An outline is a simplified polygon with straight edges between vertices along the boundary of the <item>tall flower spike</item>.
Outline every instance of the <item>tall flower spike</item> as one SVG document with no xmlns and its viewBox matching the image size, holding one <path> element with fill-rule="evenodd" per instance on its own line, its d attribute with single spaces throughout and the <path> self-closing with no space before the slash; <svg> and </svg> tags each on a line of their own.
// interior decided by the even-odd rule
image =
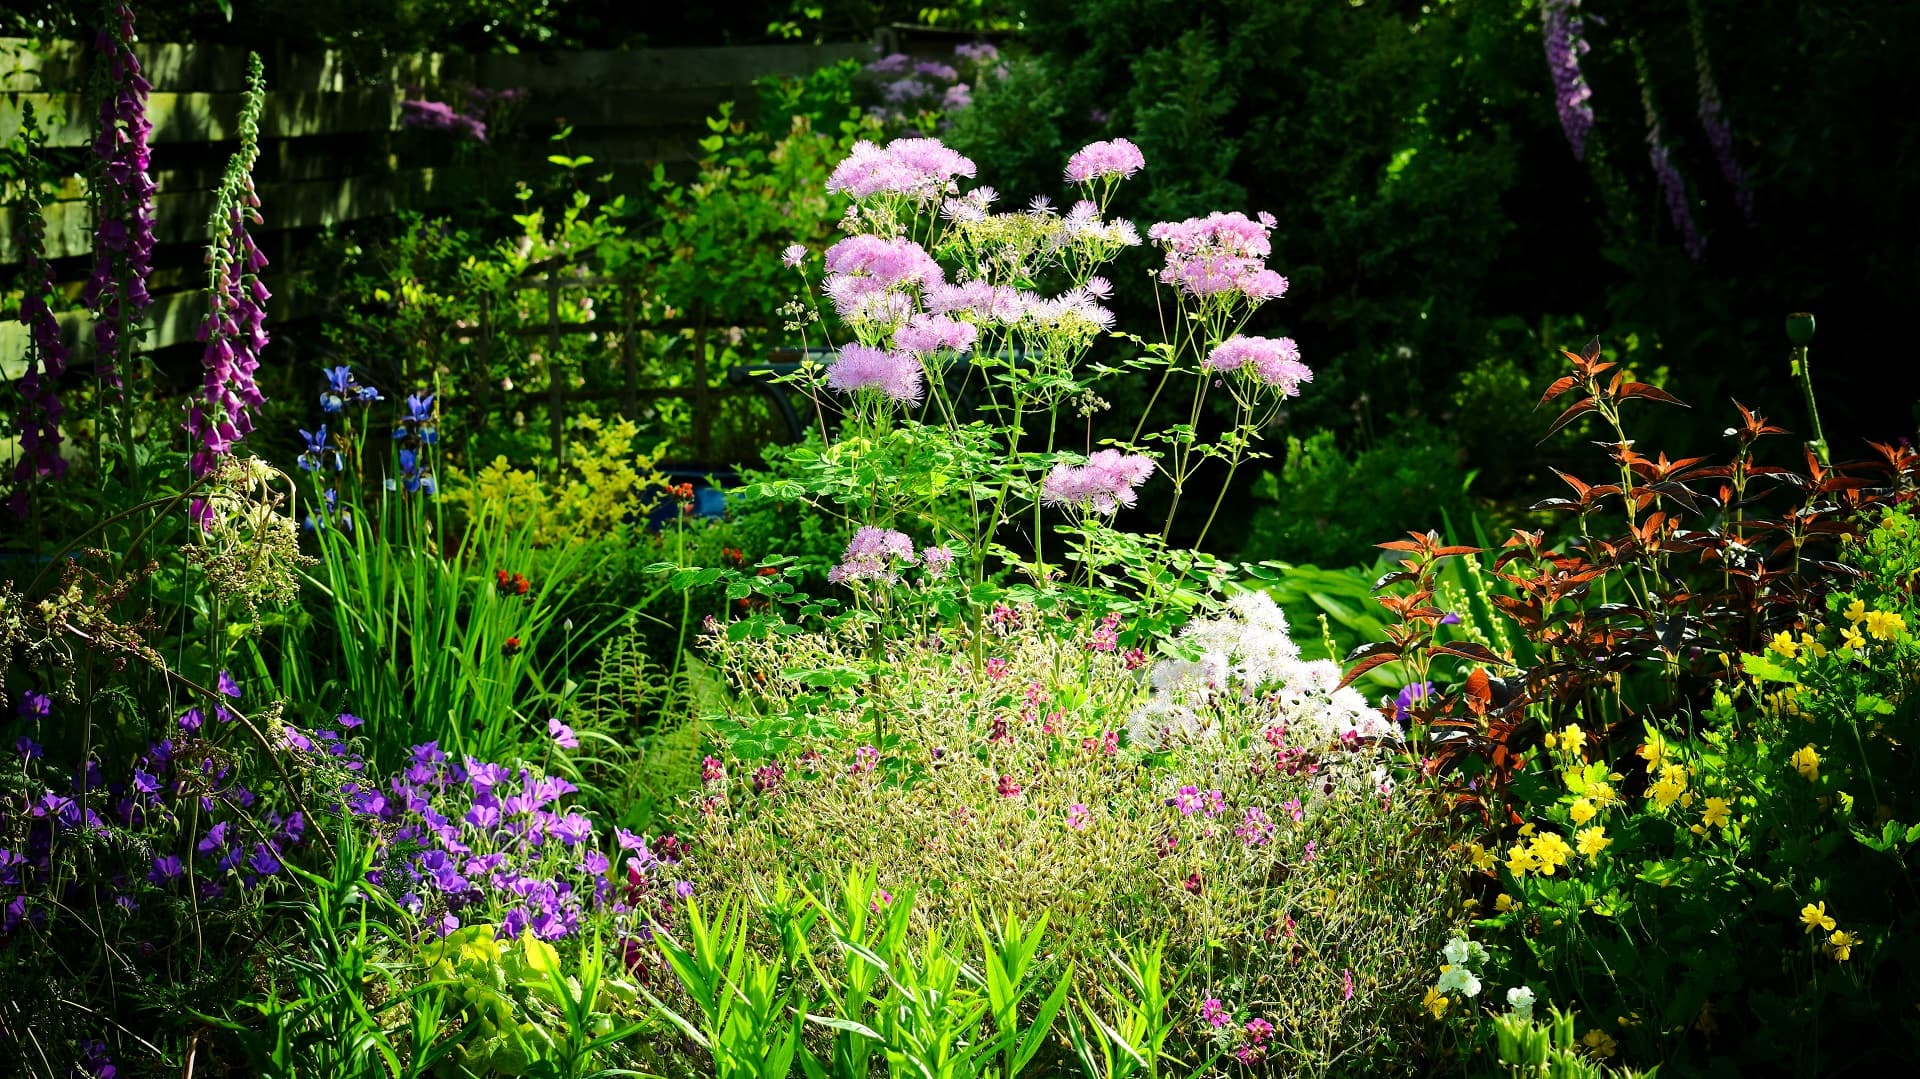
<svg viewBox="0 0 1920 1079">
<path fill-rule="evenodd" d="M 95 39 L 105 75 L 97 134 L 91 150 L 98 161 L 93 187 L 95 220 L 93 268 L 82 297 L 94 315 L 97 376 L 103 384 L 118 388 L 123 384 L 119 362 L 131 342 L 125 332 L 138 324 L 151 304 L 147 288 L 153 248 L 153 195 L 148 144 L 151 126 L 145 115 L 150 88 L 132 48 L 135 38 L 133 8 L 123 1 L 114 8 L 113 25 L 101 29 Z"/>
<path fill-rule="evenodd" d="M 55 287 L 51 269 L 44 261 L 45 220 L 43 207 L 36 203 L 37 188 L 29 182 L 29 200 L 36 200 L 26 208 L 24 287 L 18 319 L 29 331 L 25 365 L 17 384 L 20 398 L 16 420 L 20 452 L 11 475 L 15 486 L 10 502 L 13 512 L 25 516 L 33 481 L 58 478 L 66 472 L 67 462 L 59 450 L 62 440 L 59 424 L 65 409 L 59 397 L 59 379 L 64 374 L 69 354 L 48 300 Z"/>
<path fill-rule="evenodd" d="M 1590 48 L 1584 37 L 1584 20 L 1575 13 L 1581 0 L 1542 0 L 1542 29 L 1547 62 L 1554 84 L 1556 105 L 1563 128 L 1577 160 L 1583 160 L 1586 140 L 1595 120 L 1591 100 L 1592 92 L 1580 70 L 1580 59 Z"/>
<path fill-rule="evenodd" d="M 240 142 L 216 194 L 216 205 L 209 224 L 210 308 L 196 335 L 204 342 L 202 388 L 189 410 L 186 429 L 193 442 L 189 473 L 196 480 L 212 472 L 222 457 L 252 429 L 251 410 L 265 402 L 255 380 L 260 353 L 268 341 L 262 305 L 270 295 L 257 274 L 267 263 L 248 232 L 248 225 L 261 222 L 251 173 L 258 154 L 259 122 L 264 100 L 264 75 L 260 58 L 250 55 L 248 92 L 238 123 Z M 191 512 L 197 524 L 206 525 L 209 510 L 204 499 L 195 499 Z"/>
<path fill-rule="evenodd" d="M 1704 22 L 1698 4 L 1690 4 L 1690 24 L 1698 84 L 1698 114 L 1722 175 L 1733 189 L 1735 201 L 1745 219 L 1751 223 L 1754 216 L 1754 198 L 1750 184 L 1735 155 L 1733 137 L 1730 126 L 1723 115 L 1723 104 L 1713 74 L 1704 34 Z"/>
<path fill-rule="evenodd" d="M 1647 127 L 1646 139 L 1651 167 L 1661 187 L 1668 212 L 1689 257 L 1696 261 L 1702 256 L 1705 242 L 1694 222 L 1684 179 L 1672 161 L 1670 150 L 1666 144 L 1659 114 L 1653 98 L 1652 86 L 1644 54 L 1637 46 L 1634 51 Z"/>
</svg>

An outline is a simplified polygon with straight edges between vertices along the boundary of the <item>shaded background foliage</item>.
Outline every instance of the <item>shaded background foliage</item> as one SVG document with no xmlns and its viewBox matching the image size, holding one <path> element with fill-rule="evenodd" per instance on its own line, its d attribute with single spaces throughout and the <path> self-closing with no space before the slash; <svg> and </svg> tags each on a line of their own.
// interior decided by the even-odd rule
<svg viewBox="0 0 1920 1079">
<path fill-rule="evenodd" d="M 1536 4 L 1497 0 L 1433 3 L 1279 4 L 1247 0 L 1038 0 L 1025 6 L 1028 61 L 958 118 L 951 139 L 986 163 L 982 179 L 1009 192 L 1057 188 L 1057 161 L 1087 139 L 1125 135 L 1141 144 L 1150 168 L 1123 192 L 1121 210 L 1154 221 L 1230 204 L 1277 214 L 1276 263 L 1294 283 L 1290 296 L 1261 315 L 1303 342 L 1317 382 L 1291 422 L 1341 428 L 1348 446 L 1365 445 L 1407 418 L 1438 421 L 1484 469 L 1479 494 L 1509 494 L 1537 461 L 1515 445 L 1509 427 L 1549 349 L 1596 331 L 1692 403 L 1723 403 L 1731 394 L 1804 427 L 1784 360 L 1781 315 L 1806 308 L 1822 319 L 1813 360 L 1832 432 L 1890 438 L 1911 430 L 1916 374 L 1884 362 L 1899 349 L 1900 295 L 1914 276 L 1913 212 L 1903 176 L 1916 148 L 1912 126 L 1883 124 L 1884 104 L 1899 99 L 1901 42 L 1915 40 L 1916 9 L 1902 4 L 1698 4 L 1737 157 L 1757 192 L 1754 222 L 1744 222 L 1701 127 L 1688 4 L 1616 2 L 1586 4 L 1587 77 L 1597 118 L 1586 163 L 1576 161 L 1557 119 Z M 1707 244 L 1697 263 L 1684 253 L 1649 164 L 1632 43 L 1643 48 L 1664 130 Z M 1691 450 L 1718 433 L 1704 408 L 1672 422 Z"/>
<path fill-rule="evenodd" d="M 1429 527 L 1460 492 L 1427 485 L 1301 490 L 1308 476 L 1403 475 L 1409 468 L 1359 468 L 1357 455 L 1418 453 L 1417 474 L 1451 455 L 1483 513 L 1499 520 L 1556 458 L 1512 433 L 1545 429 L 1529 412 L 1557 348 L 1599 335 L 1637 370 L 1698 407 L 1661 418 L 1658 434 L 1679 452 L 1705 452 L 1719 436 L 1718 412 L 1734 394 L 1799 431 L 1805 410 L 1788 375 L 1779 319 L 1795 309 L 1820 316 L 1812 358 L 1829 428 L 1844 454 L 1862 437 L 1897 438 L 1912 430 L 1920 373 L 1898 361 L 1902 300 L 1920 270 L 1911 184 L 1915 126 L 1888 122 L 1905 98 L 1904 58 L 1920 35 L 1920 9 L 1898 0 L 1804 3 L 1715 0 L 1588 0 L 1578 9 L 1591 50 L 1580 59 L 1596 118 L 1585 160 L 1577 160 L 1558 121 L 1537 0 L 1359 0 L 1343 4 L 1290 0 L 961 0 L 933 6 L 896 0 L 774 0 L 706 7 L 576 0 L 417 0 L 313 6 L 271 0 L 192 0 L 143 12 L 143 37 L 299 48 L 331 45 L 371 59 L 411 50 L 489 51 L 849 40 L 905 22 L 994 34 L 1011 59 L 1005 79 L 984 83 L 945 133 L 1011 201 L 1061 189 L 1059 163 L 1087 140 L 1125 136 L 1141 144 L 1150 167 L 1121 191 L 1119 211 L 1147 223 L 1231 205 L 1278 215 L 1275 261 L 1294 286 L 1251 330 L 1294 335 L 1316 372 L 1315 388 L 1281 419 L 1292 435 L 1330 429 L 1350 468 L 1243 470 L 1249 493 L 1276 482 L 1278 502 L 1332 503 L 1344 496 L 1407 507 L 1393 527 Z M 1755 203 L 1751 222 L 1740 212 L 1701 123 L 1695 21 Z M 1706 249 L 1689 259 L 1649 160 L 1641 69 Z M 1368 557 L 1364 543 L 1291 541 L 1269 529 L 1228 529 L 1214 542 L 1256 555 L 1335 563 Z M 72 34 L 90 18 L 91 4 L 34 0 L 0 12 L 0 33 Z M 1148 254 L 1136 251 L 1119 275 L 1122 322 L 1152 315 Z M 815 121 L 827 130 L 845 114 L 822 108 Z"/>
</svg>

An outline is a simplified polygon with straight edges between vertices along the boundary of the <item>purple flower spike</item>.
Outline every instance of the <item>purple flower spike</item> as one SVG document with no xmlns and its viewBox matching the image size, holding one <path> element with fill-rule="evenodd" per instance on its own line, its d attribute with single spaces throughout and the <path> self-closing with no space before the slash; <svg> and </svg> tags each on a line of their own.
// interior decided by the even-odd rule
<svg viewBox="0 0 1920 1079">
<path fill-rule="evenodd" d="M 211 268 L 210 306 L 196 334 L 204 343 L 202 387 L 189 409 L 185 429 L 193 446 L 188 469 L 196 481 L 210 473 L 253 428 L 252 412 L 266 401 L 255 380 L 261 351 L 268 342 L 260 296 L 266 293 L 257 276 L 267 263 L 247 229 L 262 222 L 251 173 L 258 153 L 258 127 L 265 80 L 256 61 L 249 74 L 249 91 L 239 122 L 240 146 L 231 161 L 217 195 L 220 208 L 208 255 Z M 197 525 L 208 526 L 211 510 L 205 499 L 196 499 L 190 510 Z"/>
<path fill-rule="evenodd" d="M 1592 92 L 1580 70 L 1580 59 L 1590 48 L 1584 37 L 1584 20 L 1574 13 L 1581 0 L 1542 0 L 1542 30 L 1547 61 L 1554 84 L 1556 105 L 1563 128 L 1577 160 L 1583 160 L 1587 136 L 1595 122 L 1591 101 Z"/>
<path fill-rule="evenodd" d="M 132 47 L 136 39 L 132 6 L 123 2 L 116 7 L 113 25 L 100 31 L 94 43 L 104 58 L 111 90 L 101 102 L 98 133 L 91 150 L 99 162 L 98 196 L 99 208 L 94 237 L 95 262 L 82 299 L 93 312 L 98 375 L 102 383 L 117 389 L 123 384 L 116 362 L 123 346 L 122 328 L 138 325 L 151 303 L 147 287 L 154 243 L 153 182 L 149 175 L 151 126 L 146 116 L 149 87 Z"/>
</svg>

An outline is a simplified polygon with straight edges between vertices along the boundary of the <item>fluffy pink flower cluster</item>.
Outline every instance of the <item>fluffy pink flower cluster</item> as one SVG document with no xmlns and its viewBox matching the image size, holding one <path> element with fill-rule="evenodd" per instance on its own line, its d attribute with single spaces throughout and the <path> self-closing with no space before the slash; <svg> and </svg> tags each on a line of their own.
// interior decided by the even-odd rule
<svg viewBox="0 0 1920 1079">
<path fill-rule="evenodd" d="M 1266 267 L 1265 260 L 1271 253 L 1269 234 L 1276 220 L 1264 211 L 1255 220 L 1239 212 L 1215 212 L 1204 218 L 1193 218 L 1180 222 L 1161 222 L 1149 228 L 1149 237 L 1166 248 L 1166 259 L 1159 280 L 1198 298 L 1237 294 L 1255 303 L 1284 296 L 1288 286 L 1287 279 Z"/>
<path fill-rule="evenodd" d="M 1078 200 L 1061 220 L 1058 229 L 1050 239 L 1055 246 L 1098 245 L 1109 245 L 1114 248 L 1138 246 L 1142 240 L 1132 222 L 1124 219 L 1102 220 L 1097 206 L 1091 200 Z"/>
<path fill-rule="evenodd" d="M 944 350 L 962 354 L 970 351 L 977 340 L 978 331 L 972 324 L 939 314 L 918 314 L 895 332 L 894 341 L 897 348 L 924 355 Z"/>
<path fill-rule="evenodd" d="M 834 169 L 827 182 L 828 193 L 845 193 L 856 200 L 880 195 L 906 195 L 927 201 L 935 200 L 955 190 L 955 178 L 975 176 L 976 166 L 972 161 L 935 139 L 921 138 L 895 139 L 884 148 L 865 140 L 856 143 L 849 156 Z"/>
<path fill-rule="evenodd" d="M 919 360 L 910 353 L 883 349 L 856 344 L 850 344 L 843 347 L 826 372 L 828 386 L 837 391 L 850 394 L 866 389 L 875 389 L 895 401 L 906 404 L 916 404 L 922 393 L 923 371 Z"/>
<path fill-rule="evenodd" d="M 925 290 L 926 307 L 932 312 L 939 314 L 970 316 L 974 322 L 1010 325 L 1018 323 L 1025 317 L 1032 295 L 1011 287 L 994 285 L 977 279 L 954 285 L 938 284 L 930 286 Z"/>
<path fill-rule="evenodd" d="M 1127 139 L 1120 138 L 1109 141 L 1093 142 L 1071 156 L 1065 170 L 1065 177 L 1072 183 L 1086 183 L 1105 178 L 1129 178 L 1145 166 L 1144 158 L 1139 148 Z"/>
<path fill-rule="evenodd" d="M 1284 337 L 1276 339 L 1254 336 L 1235 336 L 1221 343 L 1201 362 L 1204 369 L 1222 373 L 1247 369 L 1262 383 L 1278 389 L 1283 397 L 1298 397 L 1300 384 L 1312 381 L 1312 372 L 1300 359 L 1299 346 L 1290 338 Z"/>
<path fill-rule="evenodd" d="M 833 584 L 862 579 L 893 582 L 899 580 L 896 565 L 914 565 L 919 561 L 911 539 L 901 532 L 869 526 L 859 528 L 845 551 L 842 562 L 829 571 L 828 578 Z"/>
<path fill-rule="evenodd" d="M 1145 481 L 1155 470 L 1154 463 L 1146 456 L 1124 454 L 1117 450 L 1107 449 L 1093 453 L 1085 466 L 1058 464 L 1050 471 L 1042 486 L 1042 499 L 1045 504 L 1089 509 L 1096 513 L 1111 514 L 1121 506 L 1133 506 L 1137 500 L 1135 486 Z"/>
<path fill-rule="evenodd" d="M 830 247 L 825 256 L 826 278 L 822 287 L 843 318 L 887 323 L 904 321 L 912 309 L 912 300 L 896 290 L 911 287 L 925 288 L 944 281 L 943 270 L 928 252 L 914 241 L 903 237 L 887 238 L 860 233 Z"/>
</svg>

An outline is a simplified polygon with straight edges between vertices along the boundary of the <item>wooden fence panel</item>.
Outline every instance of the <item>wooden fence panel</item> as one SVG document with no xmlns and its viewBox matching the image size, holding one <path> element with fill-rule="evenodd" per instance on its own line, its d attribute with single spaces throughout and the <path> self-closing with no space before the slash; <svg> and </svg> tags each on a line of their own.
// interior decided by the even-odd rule
<svg viewBox="0 0 1920 1079">
<path fill-rule="evenodd" d="M 261 238 L 443 205 L 544 171 L 550 147 L 545 137 L 563 119 L 577 128 L 573 149 L 633 178 L 653 163 L 685 164 L 695 159 L 704 124 L 724 100 L 748 100 L 754 80 L 773 75 L 799 75 L 870 50 L 864 43 L 668 49 L 470 57 L 433 54 L 397 58 L 372 70 L 345 52 L 265 56 L 268 93 L 262 124 L 262 155 L 256 174 L 265 220 Z M 163 348 L 191 340 L 204 291 L 194 286 L 212 195 L 231 147 L 247 69 L 245 50 L 215 45 L 143 43 L 135 47 L 149 81 L 157 244 L 156 305 L 146 347 Z M 91 49 L 76 43 L 39 44 L 0 38 L 0 141 L 16 135 L 29 105 L 49 146 L 74 149 L 90 145 L 96 117 L 87 92 Z M 407 130 L 400 103 L 413 92 L 440 101 L 436 88 L 459 84 L 526 91 L 514 127 L 525 135 L 461 151 L 446 134 Z M 47 251 L 64 273 L 83 274 L 91 243 L 91 213 L 85 181 L 65 182 L 47 212 Z M 17 377 L 25 351 L 26 330 L 10 318 L 0 324 L 0 376 Z M 19 215 L 0 209 L 0 272 L 21 260 Z M 275 321 L 321 310 L 322 298 L 282 295 L 276 298 Z M 83 358 L 91 339 L 83 311 L 60 316 L 67 338 Z M 163 278 L 179 287 L 161 292 Z"/>
</svg>

